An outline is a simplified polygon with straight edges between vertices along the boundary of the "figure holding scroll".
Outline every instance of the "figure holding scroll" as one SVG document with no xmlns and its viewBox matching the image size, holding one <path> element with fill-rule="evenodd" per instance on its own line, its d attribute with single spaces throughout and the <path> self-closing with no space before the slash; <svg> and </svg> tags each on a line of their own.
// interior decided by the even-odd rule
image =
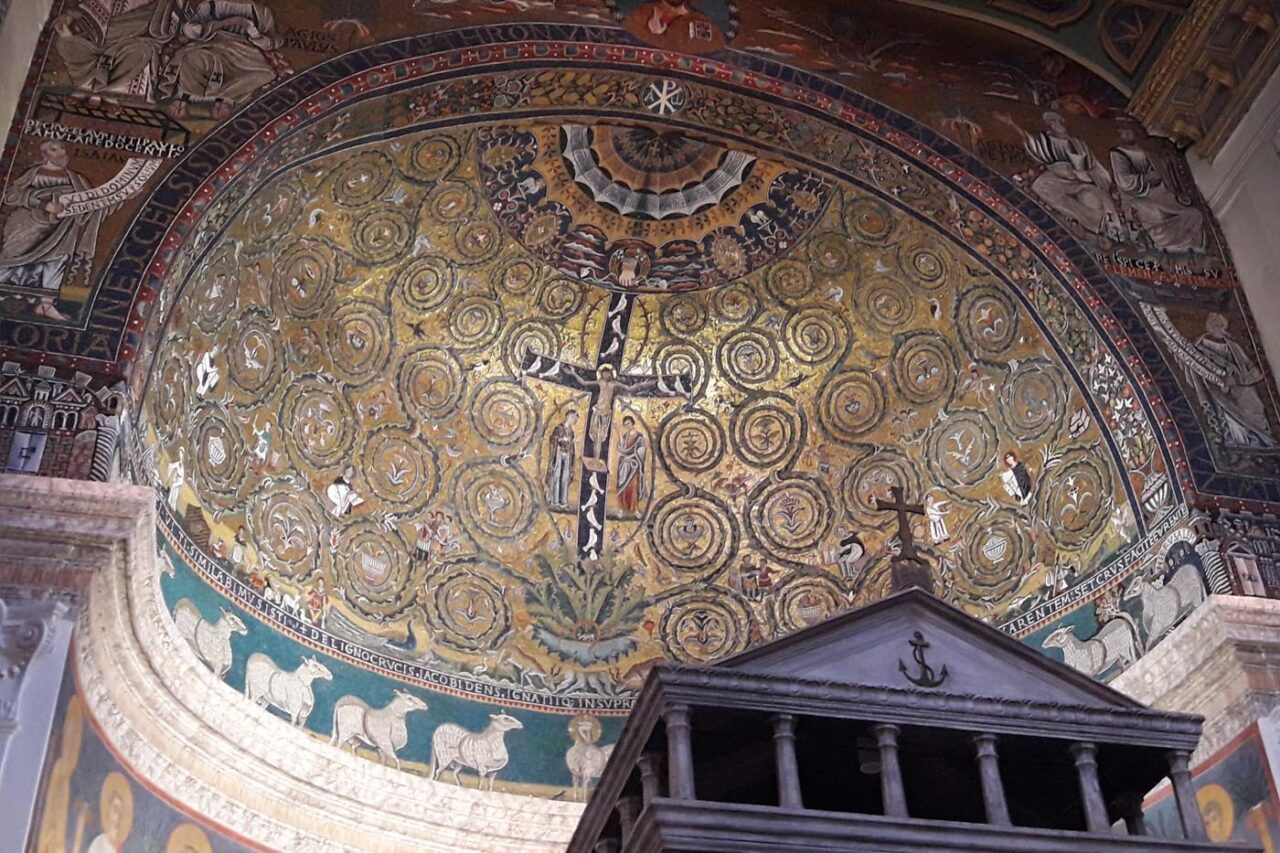
<svg viewBox="0 0 1280 853">
<path fill-rule="evenodd" d="M 57 140 L 47 140 L 40 145 L 41 162 L 18 177 L 11 185 L 3 200 L 5 206 L 12 209 L 5 220 L 3 236 L 0 240 L 0 285 L 10 285 L 30 292 L 38 300 L 33 312 L 37 317 L 59 321 L 69 320 L 55 305 L 64 283 L 86 284 L 102 218 L 107 211 L 103 208 L 69 216 L 59 197 L 93 188 L 88 179 L 68 167 L 69 159 L 65 146 Z"/>
<path fill-rule="evenodd" d="M 69 167 L 69 155 L 63 142 L 51 139 L 40 144 L 41 162 L 14 179 L 2 201 L 8 210 L 0 240 L 0 293 L 6 290 L 35 299 L 34 316 L 55 321 L 70 320 L 55 304 L 65 287 L 87 287 L 102 219 L 117 209 L 121 203 L 139 191 L 161 163 L 158 159 L 130 158 L 115 176 L 99 186 Z"/>
</svg>

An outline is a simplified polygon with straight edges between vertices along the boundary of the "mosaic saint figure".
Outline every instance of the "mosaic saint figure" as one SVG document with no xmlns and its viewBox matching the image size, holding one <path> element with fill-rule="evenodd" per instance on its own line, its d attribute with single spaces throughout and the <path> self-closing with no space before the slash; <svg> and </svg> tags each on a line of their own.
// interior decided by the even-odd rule
<svg viewBox="0 0 1280 853">
<path fill-rule="evenodd" d="M 1046 169 L 1031 184 L 1030 189 L 1051 210 L 1094 235 L 1120 239 L 1120 217 L 1111 196 L 1111 181 L 1109 173 L 1095 159 L 1084 141 L 1069 134 L 1062 116 L 1050 110 L 1043 115 L 1048 131 L 1032 132 L 1023 129 L 1009 114 L 997 114 L 998 119 L 1018 132 L 1029 155 Z"/>
<path fill-rule="evenodd" d="M 1001 480 L 1005 491 L 1022 505 L 1026 505 L 1031 500 L 1033 484 L 1031 476 L 1025 465 L 1019 458 L 1015 452 L 1010 451 L 1004 455 L 1003 460 L 1006 470 L 1001 472 Z"/>
<path fill-rule="evenodd" d="M 319 577 L 307 592 L 306 603 L 309 618 L 314 623 L 323 625 L 328 600 L 328 596 L 323 577 Z"/>
<path fill-rule="evenodd" d="M 201 0 L 189 8 L 181 26 L 181 44 L 174 53 L 171 73 L 176 79 L 176 97 L 166 110 L 174 118 L 185 115 L 187 102 L 210 103 L 213 117 L 220 120 L 230 115 L 232 105 L 262 86 L 274 80 L 280 71 L 287 70 L 276 51 L 284 41 L 275 29 L 274 15 L 268 6 L 255 0 Z"/>
<path fill-rule="evenodd" d="M 109 4 L 86 0 L 54 22 L 55 46 L 72 81 L 78 89 L 95 97 L 137 100 L 154 103 L 161 70 L 161 56 L 164 45 L 176 35 L 178 22 L 177 0 L 117 0 Z"/>
<path fill-rule="evenodd" d="M 574 469 L 577 439 L 574 428 L 578 419 L 578 412 L 571 410 L 564 415 L 563 421 L 553 429 L 550 438 L 550 459 L 546 479 L 548 505 L 556 509 L 567 509 L 569 500 L 569 487 L 575 475 Z"/>
<path fill-rule="evenodd" d="M 178 451 L 178 459 L 171 463 L 168 468 L 169 481 L 168 494 L 168 503 L 172 511 L 178 512 L 181 488 L 185 483 L 185 456 L 184 449 L 180 447 Z"/>
<path fill-rule="evenodd" d="M 1121 144 L 1111 149 L 1110 158 L 1116 187 L 1126 209 L 1132 212 L 1132 217 L 1158 250 L 1166 253 L 1203 252 L 1205 240 L 1203 214 L 1189 203 L 1182 202 L 1164 182 L 1153 160 L 1137 142 L 1137 134 L 1132 127 L 1122 126 L 1119 131 Z"/>
<path fill-rule="evenodd" d="M 5 221 L 3 237 L 0 241 L 0 284 L 21 288 L 36 298 L 35 316 L 63 322 L 70 319 L 54 306 L 64 284 L 86 284 L 97 241 L 98 233 L 106 208 L 70 214 L 59 198 L 74 193 L 90 190 L 94 186 L 85 176 L 69 168 L 69 156 L 64 145 L 57 140 L 46 140 L 40 146 L 41 162 L 12 181 L 3 199 L 4 206 L 11 209 Z"/>
<path fill-rule="evenodd" d="M 247 551 L 247 544 L 244 526 L 240 525 L 236 531 L 231 551 L 231 561 L 233 566 L 237 572 L 242 572 L 246 569 Z"/>
<path fill-rule="evenodd" d="M 623 512 L 629 515 L 637 514 L 640 502 L 647 498 L 647 484 L 645 480 L 646 463 L 648 450 L 644 434 L 636 428 L 634 416 L 628 415 L 623 418 L 623 432 L 618 442 L 616 493 L 619 505 Z"/>
<path fill-rule="evenodd" d="M 1184 366 L 1189 378 L 1202 400 L 1212 403 L 1217 427 L 1228 445 L 1240 447 L 1275 447 L 1276 441 L 1267 417 L 1265 405 L 1255 386 L 1263 381 L 1263 373 L 1257 364 L 1229 334 L 1227 319 L 1220 313 L 1212 312 L 1205 319 L 1205 333 L 1194 341 L 1194 347 L 1209 370 L 1199 370 L 1189 362 Z"/>
</svg>

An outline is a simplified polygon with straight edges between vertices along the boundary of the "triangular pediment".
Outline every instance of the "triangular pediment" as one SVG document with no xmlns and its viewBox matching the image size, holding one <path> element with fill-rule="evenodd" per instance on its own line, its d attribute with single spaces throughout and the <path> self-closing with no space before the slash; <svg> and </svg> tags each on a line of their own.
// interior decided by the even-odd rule
<svg viewBox="0 0 1280 853">
<path fill-rule="evenodd" d="M 999 631 L 920 590 L 910 590 L 722 661 L 718 666 L 787 678 L 908 689 L 1011 700 L 1107 708 L 1137 708 L 1140 704 L 1058 662 L 1052 660 Z M 931 687 L 912 683 L 927 674 L 913 656 L 916 631 L 927 644 L 922 656 L 939 684 Z"/>
<path fill-rule="evenodd" d="M 66 386 L 57 394 L 53 396 L 52 401 L 56 403 L 69 404 L 83 404 L 84 398 L 82 391 L 71 386 Z"/>
</svg>

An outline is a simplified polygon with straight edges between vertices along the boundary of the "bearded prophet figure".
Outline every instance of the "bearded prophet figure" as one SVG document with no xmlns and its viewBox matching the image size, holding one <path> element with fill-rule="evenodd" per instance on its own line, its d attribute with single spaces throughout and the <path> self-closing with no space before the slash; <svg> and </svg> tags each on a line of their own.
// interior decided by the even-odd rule
<svg viewBox="0 0 1280 853">
<path fill-rule="evenodd" d="M 1110 195 L 1111 185 L 1110 175 L 1095 159 L 1084 141 L 1069 134 L 1062 116 L 1055 112 L 1047 112 L 1042 116 L 1049 130 L 1041 132 L 1028 132 L 1007 114 L 997 114 L 997 119 L 1013 128 L 1023 139 L 1024 147 L 1033 160 L 1046 168 L 1031 184 L 1030 189 L 1051 210 L 1093 234 L 1117 239 L 1121 239 L 1119 214 Z"/>
<path fill-rule="evenodd" d="M 1138 145 L 1135 130 L 1123 126 L 1119 132 L 1121 144 L 1111 149 L 1110 158 L 1116 186 L 1126 207 L 1131 211 L 1143 231 L 1147 234 L 1155 248 L 1165 253 L 1204 252 L 1204 231 L 1203 214 L 1193 207 L 1180 201 L 1164 182 L 1153 161 L 1144 149 Z"/>
<path fill-rule="evenodd" d="M 0 241 L 0 284 L 21 289 L 38 299 L 33 313 L 38 317 L 60 321 L 70 319 L 54 306 L 63 286 L 87 284 L 90 265 L 95 251 L 98 233 L 106 208 L 78 214 L 68 214 L 59 197 L 94 188 L 89 179 L 69 168 L 69 157 L 63 143 L 48 139 L 40 145 L 41 163 L 29 169 L 13 182 L 3 198 L 4 205 L 12 209 L 5 222 L 3 237 Z"/>
<path fill-rule="evenodd" d="M 1228 333 L 1228 322 L 1222 314 L 1213 311 L 1205 320 L 1205 333 L 1194 341 L 1194 347 L 1213 370 L 1203 372 L 1187 369 L 1189 377 L 1202 399 L 1213 402 L 1219 416 L 1220 428 L 1227 444 L 1242 447 L 1275 447 L 1276 441 L 1267 417 L 1265 406 L 1255 386 L 1263 380 L 1263 373 L 1255 362 Z"/>
<path fill-rule="evenodd" d="M 644 436 L 635 426 L 635 418 L 629 415 L 623 419 L 624 430 L 618 441 L 617 454 L 617 496 L 619 505 L 623 512 L 629 515 L 635 514 L 641 501 L 647 497 L 647 486 L 644 475 L 648 448 Z"/>
</svg>

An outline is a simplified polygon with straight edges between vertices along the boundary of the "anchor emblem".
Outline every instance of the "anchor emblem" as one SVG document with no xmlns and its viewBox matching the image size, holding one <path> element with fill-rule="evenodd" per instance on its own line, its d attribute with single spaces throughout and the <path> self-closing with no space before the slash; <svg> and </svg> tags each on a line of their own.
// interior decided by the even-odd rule
<svg viewBox="0 0 1280 853">
<path fill-rule="evenodd" d="M 899 663 L 899 670 L 911 683 L 919 687 L 932 688 L 940 686 L 948 676 L 947 666 L 943 665 L 940 674 L 936 674 L 934 670 L 925 660 L 925 651 L 930 645 L 924 638 L 920 631 L 915 631 L 912 638 L 909 642 L 913 649 L 913 658 L 919 669 L 919 673 L 914 676 L 908 672 L 907 666 L 900 658 Z"/>
</svg>

